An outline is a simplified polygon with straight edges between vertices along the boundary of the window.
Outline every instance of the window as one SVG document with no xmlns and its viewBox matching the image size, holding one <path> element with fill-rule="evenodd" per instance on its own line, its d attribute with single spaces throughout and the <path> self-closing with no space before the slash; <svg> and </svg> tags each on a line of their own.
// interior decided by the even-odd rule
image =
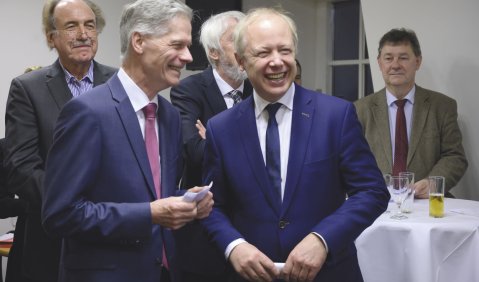
<svg viewBox="0 0 479 282">
<path fill-rule="evenodd" d="M 332 55 L 329 63 L 330 83 L 330 88 L 332 95 L 351 101 L 354 101 L 373 92 L 373 87 L 366 42 L 359 0 L 345 0 L 343 1 L 333 1 L 331 6 L 332 26 Z"/>
</svg>

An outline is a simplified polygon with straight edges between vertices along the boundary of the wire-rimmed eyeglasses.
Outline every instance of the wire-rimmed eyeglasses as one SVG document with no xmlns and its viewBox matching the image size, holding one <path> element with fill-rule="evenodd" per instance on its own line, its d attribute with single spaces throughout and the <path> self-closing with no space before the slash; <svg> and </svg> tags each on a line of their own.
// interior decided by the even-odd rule
<svg viewBox="0 0 479 282">
<path fill-rule="evenodd" d="M 83 29 L 78 26 L 68 27 L 64 29 L 60 29 L 54 30 L 63 33 L 68 36 L 71 37 L 77 37 L 77 36 L 85 34 L 88 38 L 96 37 L 98 32 L 97 31 L 96 26 L 93 26 L 85 25 Z"/>
</svg>

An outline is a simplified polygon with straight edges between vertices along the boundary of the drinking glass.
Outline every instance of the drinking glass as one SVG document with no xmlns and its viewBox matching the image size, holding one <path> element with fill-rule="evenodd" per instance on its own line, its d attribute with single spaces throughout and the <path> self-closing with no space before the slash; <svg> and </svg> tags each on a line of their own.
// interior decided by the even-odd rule
<svg viewBox="0 0 479 282">
<path fill-rule="evenodd" d="M 389 174 L 384 174 L 386 175 L 383 175 L 384 180 L 386 184 L 386 186 L 390 195 L 390 199 L 389 202 L 391 202 L 393 201 L 391 187 L 391 176 L 393 175 Z M 388 213 L 391 211 L 387 210 L 383 213 Z"/>
<path fill-rule="evenodd" d="M 408 194 L 410 189 L 409 185 L 408 178 L 404 176 L 391 176 L 389 185 L 390 187 L 390 191 L 392 198 L 394 202 L 397 206 L 397 213 L 391 216 L 390 218 L 399 220 L 408 218 L 407 216 L 403 214 L 401 210 L 401 206 L 406 198 Z"/>
<path fill-rule="evenodd" d="M 432 217 L 440 218 L 444 216 L 444 196 L 445 178 L 442 176 L 428 176 L 429 186 L 429 215 Z"/>
<path fill-rule="evenodd" d="M 415 176 L 413 172 L 399 172 L 398 176 L 404 176 L 408 178 L 409 188 L 408 193 L 405 200 L 404 201 L 401 206 L 401 209 L 403 213 L 411 213 L 413 208 L 414 197 L 415 195 L 415 191 L 413 187 L 415 182 Z"/>
</svg>

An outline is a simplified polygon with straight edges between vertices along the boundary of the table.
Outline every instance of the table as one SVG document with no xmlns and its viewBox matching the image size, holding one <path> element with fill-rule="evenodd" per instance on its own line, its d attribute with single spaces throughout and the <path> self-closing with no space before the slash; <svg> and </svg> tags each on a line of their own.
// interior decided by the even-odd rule
<svg viewBox="0 0 479 282">
<path fill-rule="evenodd" d="M 363 276 L 365 282 L 429 282 L 468 282 L 479 281 L 479 202 L 475 201 L 445 198 L 445 218 L 431 218 L 428 214 L 428 200 L 415 200 L 412 213 L 408 214 L 409 219 L 399 220 L 389 219 L 391 213 L 384 213 L 356 239 L 356 244 L 359 262 Z M 388 211 L 396 212 L 395 204 L 389 203 Z"/>
</svg>

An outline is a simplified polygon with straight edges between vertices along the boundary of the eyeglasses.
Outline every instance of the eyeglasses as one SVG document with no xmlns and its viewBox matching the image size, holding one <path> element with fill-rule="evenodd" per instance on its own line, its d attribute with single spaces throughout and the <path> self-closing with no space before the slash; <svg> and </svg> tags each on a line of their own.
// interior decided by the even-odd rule
<svg viewBox="0 0 479 282">
<path fill-rule="evenodd" d="M 67 29 L 58 29 L 55 31 L 61 32 L 68 36 L 69 37 L 77 37 L 77 36 L 85 34 L 88 38 L 96 37 L 98 32 L 97 31 L 96 26 L 91 26 L 87 25 L 82 29 L 78 26 L 70 27 L 65 28 Z"/>
</svg>

